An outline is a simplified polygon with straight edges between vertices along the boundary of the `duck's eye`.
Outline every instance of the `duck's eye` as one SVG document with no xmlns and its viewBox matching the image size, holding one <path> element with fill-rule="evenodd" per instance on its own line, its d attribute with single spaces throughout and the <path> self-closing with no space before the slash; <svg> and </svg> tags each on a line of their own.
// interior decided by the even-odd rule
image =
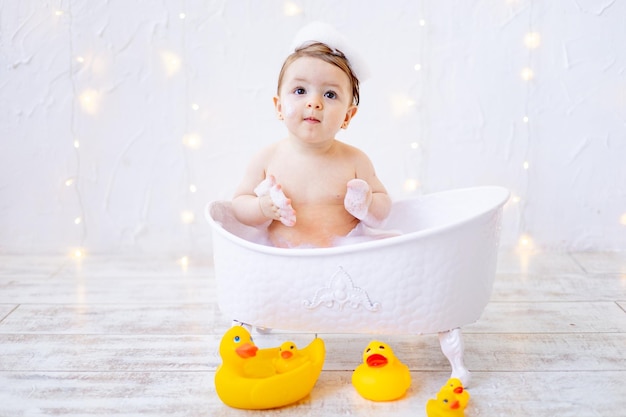
<svg viewBox="0 0 626 417">
<path fill-rule="evenodd" d="M 371 351 L 371 348 L 367 348 L 366 353 Z"/>
<path fill-rule="evenodd" d="M 234 340 L 235 343 L 239 343 L 240 341 L 240 336 L 235 336 L 233 340 Z"/>
<path fill-rule="evenodd" d="M 291 345 L 290 348 L 291 350 L 295 349 L 295 345 Z"/>
<path fill-rule="evenodd" d="M 379 348 L 384 350 L 385 348 L 385 347 L 381 345 L 380 347 L 379 345 Z"/>
<path fill-rule="evenodd" d="M 448 403 L 450 401 L 448 399 L 444 399 L 443 401 L 444 403 Z"/>
</svg>

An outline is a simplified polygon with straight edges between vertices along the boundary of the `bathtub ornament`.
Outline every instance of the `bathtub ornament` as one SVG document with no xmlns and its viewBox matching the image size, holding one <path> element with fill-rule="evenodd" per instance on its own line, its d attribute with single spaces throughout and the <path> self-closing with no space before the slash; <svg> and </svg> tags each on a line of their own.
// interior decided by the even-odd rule
<svg viewBox="0 0 626 417">
<path fill-rule="evenodd" d="M 311 391 L 321 372 L 325 356 L 325 346 L 322 339 L 316 338 L 306 347 L 298 351 L 300 365 L 278 371 L 275 360 L 279 356 L 280 348 L 259 349 L 254 343 L 248 330 L 242 326 L 236 326 L 229 329 L 224 335 L 220 343 L 219 351 L 222 361 L 215 374 L 215 385 L 218 396 L 227 405 L 235 408 L 246 409 L 265 409 L 281 407 L 295 402 L 307 396 Z"/>
<path fill-rule="evenodd" d="M 405 394 L 411 383 L 411 377 L 408 367 L 398 360 L 390 346 L 388 344 L 378 341 L 373 341 L 365 349 L 363 355 L 363 363 L 358 366 L 353 373 L 352 378 L 352 384 L 360 395 L 367 399 L 374 401 L 390 401 L 395 400 L 401 397 Z"/>
<path fill-rule="evenodd" d="M 426 412 L 428 417 L 464 417 L 464 411 L 469 401 L 470 394 L 464 389 L 460 380 L 456 378 L 450 378 L 446 384 L 440 390 L 437 394 L 435 399 L 430 399 L 426 405 Z"/>
</svg>

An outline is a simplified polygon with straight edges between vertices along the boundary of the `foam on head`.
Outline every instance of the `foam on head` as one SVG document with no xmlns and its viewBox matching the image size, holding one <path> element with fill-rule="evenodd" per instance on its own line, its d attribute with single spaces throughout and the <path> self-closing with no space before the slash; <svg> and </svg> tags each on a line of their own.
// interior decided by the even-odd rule
<svg viewBox="0 0 626 417">
<path fill-rule="evenodd" d="M 291 52 L 303 46 L 316 42 L 320 42 L 325 44 L 332 49 L 340 51 L 346 58 L 355 76 L 362 82 L 371 75 L 366 63 L 356 49 L 343 34 L 339 32 L 331 25 L 321 22 L 312 22 L 301 29 L 296 35 L 291 45 Z"/>
</svg>

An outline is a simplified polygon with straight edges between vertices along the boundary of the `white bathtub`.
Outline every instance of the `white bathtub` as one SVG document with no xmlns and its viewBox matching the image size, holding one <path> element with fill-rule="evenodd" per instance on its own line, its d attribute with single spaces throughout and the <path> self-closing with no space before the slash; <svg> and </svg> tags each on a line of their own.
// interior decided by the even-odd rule
<svg viewBox="0 0 626 417">
<path fill-rule="evenodd" d="M 331 248 L 307 249 L 286 249 L 266 246 L 250 242 L 259 231 L 238 222 L 232 214 L 230 202 L 219 201 L 209 204 L 206 215 L 213 231 L 213 247 L 219 306 L 223 313 L 235 320 L 255 327 L 321 333 L 411 334 L 438 333 L 442 350 L 452 365 L 452 375 L 468 383 L 469 373 L 463 362 L 463 342 L 460 328 L 479 319 L 490 297 L 495 274 L 502 208 L 509 195 L 506 189 L 499 187 L 477 187 L 429 194 L 413 199 L 395 202 L 385 228 L 402 231 L 401 236 Z"/>
</svg>

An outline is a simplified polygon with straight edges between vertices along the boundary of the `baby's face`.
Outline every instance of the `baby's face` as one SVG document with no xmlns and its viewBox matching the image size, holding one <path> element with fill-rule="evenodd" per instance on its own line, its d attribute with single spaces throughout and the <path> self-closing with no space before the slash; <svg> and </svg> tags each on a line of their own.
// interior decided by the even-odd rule
<svg viewBox="0 0 626 417">
<path fill-rule="evenodd" d="M 336 134 L 342 127 L 346 128 L 351 118 L 356 112 L 356 107 L 352 103 L 352 91 L 350 81 L 347 74 L 334 65 L 319 59 L 310 57 L 301 57 L 292 63 L 286 70 L 280 90 L 280 95 L 274 98 L 277 111 L 284 119 L 290 133 L 300 139 L 311 143 L 333 139 Z"/>
</svg>

